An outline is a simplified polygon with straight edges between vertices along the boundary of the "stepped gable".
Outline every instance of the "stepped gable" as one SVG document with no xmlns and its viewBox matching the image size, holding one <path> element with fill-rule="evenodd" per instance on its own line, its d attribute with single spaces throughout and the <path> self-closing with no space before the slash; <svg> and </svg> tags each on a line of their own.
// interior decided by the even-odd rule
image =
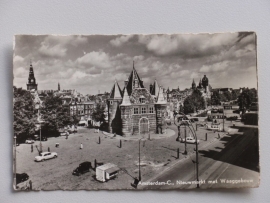
<svg viewBox="0 0 270 203">
<path fill-rule="evenodd" d="M 109 98 L 112 99 L 122 99 L 123 94 L 116 80 L 114 84 L 114 85 L 111 91 Z"/>
<path fill-rule="evenodd" d="M 134 66 L 134 61 L 133 63 L 133 69 L 129 76 L 128 81 L 126 86 L 129 97 L 130 96 L 133 90 L 133 89 L 138 88 L 144 88 L 143 83 L 143 82 L 140 78 Z M 135 87 L 135 80 L 139 81 L 138 82 L 138 87 Z"/>
</svg>

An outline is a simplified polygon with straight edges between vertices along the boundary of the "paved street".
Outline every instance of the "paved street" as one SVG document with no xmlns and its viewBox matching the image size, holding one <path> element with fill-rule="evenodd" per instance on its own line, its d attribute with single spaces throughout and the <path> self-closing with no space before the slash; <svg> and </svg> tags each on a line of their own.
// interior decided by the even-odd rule
<svg viewBox="0 0 270 203">
<path fill-rule="evenodd" d="M 117 136 L 114 137 L 108 134 L 102 132 L 94 133 L 94 129 L 90 129 L 81 127 L 76 134 L 71 134 L 67 140 L 65 137 L 49 138 L 47 142 L 42 142 L 44 152 L 50 147 L 50 151 L 58 153 L 58 158 L 39 163 L 33 161 L 37 153 L 36 147 L 31 154 L 30 144 L 22 144 L 17 147 L 17 173 L 27 173 L 33 183 L 33 189 L 37 190 L 41 189 L 48 190 L 62 188 L 66 190 L 89 188 L 96 189 L 133 189 L 130 184 L 134 177 L 138 177 L 139 159 L 139 146 L 138 137 L 130 139 Z M 226 184 L 221 185 L 214 182 L 208 183 L 208 181 L 213 181 L 223 179 L 252 179 L 255 187 L 258 182 L 257 176 L 258 172 L 257 164 L 258 160 L 258 138 L 257 127 L 245 126 L 240 122 L 235 122 L 236 127 L 232 127 L 233 123 L 229 121 L 225 121 L 225 130 L 229 132 L 227 136 L 224 132 L 216 132 L 210 131 L 202 127 L 198 127 L 196 133 L 200 141 L 199 148 L 199 180 L 206 180 L 206 184 L 202 184 L 200 188 L 213 187 L 233 187 L 236 185 L 230 184 Z M 141 142 L 141 166 L 142 182 L 166 182 L 169 180 L 175 185 L 159 185 L 153 186 L 139 185 L 138 189 L 146 188 L 151 189 L 165 188 L 169 189 L 176 188 L 195 188 L 196 184 L 175 184 L 179 181 L 192 181 L 196 180 L 194 144 L 187 144 L 187 149 L 188 155 L 184 155 L 185 148 L 185 144 L 176 141 L 177 135 L 177 127 L 173 124 L 168 127 L 167 134 L 159 135 L 151 135 L 151 140 L 148 140 L 148 134 Z M 109 181 L 105 183 L 101 183 L 95 180 L 95 170 L 78 177 L 72 175 L 72 171 L 81 163 L 85 161 L 91 161 L 93 166 L 95 158 L 98 162 L 115 164 L 126 172 L 121 170 L 117 178 Z M 184 138 L 185 127 L 181 127 L 181 137 Z M 191 132 L 186 128 L 187 136 L 191 136 Z M 83 143 L 83 150 L 79 149 L 80 143 Z M 54 143 L 59 143 L 60 147 L 56 148 Z M 204 140 L 206 132 L 208 136 L 208 140 Z M 177 150 L 179 148 L 179 157 L 177 160 Z M 236 187 L 246 186 L 242 183 Z M 122 148 L 120 148 L 120 138 L 122 143 Z M 39 146 L 39 141 L 33 144 Z M 98 142 L 100 136 L 101 143 Z"/>
<path fill-rule="evenodd" d="M 253 182 L 248 185 L 255 187 L 259 184 L 259 168 L 257 167 L 258 161 L 258 129 L 256 128 L 246 127 L 240 124 L 238 128 L 236 124 L 237 132 L 226 135 L 221 138 L 220 141 L 216 141 L 209 145 L 204 147 L 199 147 L 199 180 L 205 180 L 205 184 L 201 184 L 199 188 L 210 188 L 223 187 L 227 188 L 242 187 L 247 187 L 247 183 L 240 183 L 234 184 L 225 182 L 221 184 L 221 179 L 230 180 L 252 180 Z M 196 180 L 195 160 L 195 154 L 192 154 L 178 163 L 172 168 L 154 179 L 146 180 L 146 182 L 167 182 L 169 179 L 173 185 L 155 185 L 141 186 L 141 188 L 154 189 L 166 188 L 169 189 L 175 188 L 180 189 L 186 189 L 195 188 L 197 184 L 184 184 L 187 182 Z"/>
<path fill-rule="evenodd" d="M 46 162 L 34 162 L 34 157 L 39 154 L 34 146 L 34 153 L 31 153 L 31 146 L 28 144 L 22 144 L 17 147 L 17 173 L 27 173 L 33 183 L 33 189 L 43 189 L 47 190 L 61 187 L 67 190 L 85 188 L 85 184 L 89 188 L 100 189 L 104 189 L 108 187 L 117 189 L 121 188 L 126 189 L 133 189 L 130 185 L 134 177 L 138 177 L 138 147 L 139 145 L 138 140 L 122 140 L 122 148 L 119 148 L 119 138 L 107 136 L 102 133 L 94 133 L 94 129 L 83 128 L 79 128 L 77 134 L 71 134 L 67 140 L 65 137 L 49 138 L 47 142 L 42 142 L 44 152 L 50 147 L 50 152 L 58 152 L 58 158 L 45 161 Z M 163 139 L 151 139 L 151 141 L 145 139 L 141 143 L 141 171 L 143 179 L 148 179 L 160 173 L 178 161 L 177 156 L 177 147 L 180 150 L 179 159 L 183 159 L 184 143 L 176 142 L 177 132 L 177 127 L 171 124 L 168 136 L 162 135 Z M 85 161 L 89 161 L 93 163 L 96 158 L 98 162 L 107 163 L 113 163 L 122 168 L 126 169 L 130 176 L 121 171 L 116 179 L 110 181 L 105 183 L 100 183 L 94 180 L 95 173 L 94 170 L 79 177 L 72 175 L 72 171 L 81 163 Z M 217 134 L 201 128 L 198 132 L 198 136 L 201 140 L 200 147 L 208 144 L 212 141 L 217 139 Z M 187 151 L 192 151 L 194 146 L 187 144 Z M 207 131 L 208 133 L 208 141 L 203 141 Z M 83 150 L 79 149 L 80 143 L 83 143 Z M 101 139 L 101 144 L 97 144 L 99 136 Z M 54 143 L 59 143 L 60 147 L 56 148 Z M 33 144 L 39 146 L 39 142 L 37 141 Z M 150 136 L 154 138 L 155 134 Z"/>
</svg>

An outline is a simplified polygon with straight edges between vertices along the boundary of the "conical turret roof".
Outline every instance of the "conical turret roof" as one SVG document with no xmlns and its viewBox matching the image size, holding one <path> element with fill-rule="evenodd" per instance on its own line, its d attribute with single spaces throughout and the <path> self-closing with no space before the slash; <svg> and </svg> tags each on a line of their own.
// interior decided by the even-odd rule
<svg viewBox="0 0 270 203">
<path fill-rule="evenodd" d="M 164 98 L 163 92 L 162 88 L 159 88 L 159 90 L 157 102 L 156 104 L 167 104 L 166 100 Z"/>
<path fill-rule="evenodd" d="M 159 86 L 156 79 L 155 79 L 152 89 L 151 94 L 157 97 L 159 92 Z"/>
<path fill-rule="evenodd" d="M 127 91 L 126 86 L 124 89 L 124 93 L 122 103 L 120 106 L 127 106 L 131 105 L 130 99 Z"/>
<path fill-rule="evenodd" d="M 122 99 L 122 93 L 120 88 L 116 80 L 114 84 L 114 85 L 111 91 L 110 96 L 109 98 L 112 99 Z"/>
</svg>

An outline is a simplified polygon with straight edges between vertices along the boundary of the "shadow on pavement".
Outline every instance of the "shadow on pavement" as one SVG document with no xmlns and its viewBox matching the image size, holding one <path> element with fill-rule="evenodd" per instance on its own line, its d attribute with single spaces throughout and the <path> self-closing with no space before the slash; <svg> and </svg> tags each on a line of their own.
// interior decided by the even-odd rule
<svg viewBox="0 0 270 203">
<path fill-rule="evenodd" d="M 234 128 L 238 128 L 240 130 L 237 132 L 244 132 L 244 135 L 236 134 L 230 134 L 225 136 L 220 139 L 224 147 L 215 147 L 215 149 L 203 150 L 199 150 L 200 155 L 206 157 L 216 160 L 234 165 L 251 170 L 258 172 L 260 171 L 259 166 L 259 148 L 258 130 L 253 128 L 249 128 L 244 126 L 239 127 L 235 126 Z M 241 148 L 238 146 L 243 142 L 246 137 L 244 136 L 251 136 L 250 141 Z"/>
</svg>

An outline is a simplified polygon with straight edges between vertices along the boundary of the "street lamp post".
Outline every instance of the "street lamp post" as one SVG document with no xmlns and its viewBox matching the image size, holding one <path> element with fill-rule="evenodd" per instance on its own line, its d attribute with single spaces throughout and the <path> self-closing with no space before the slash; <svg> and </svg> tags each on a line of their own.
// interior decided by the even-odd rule
<svg viewBox="0 0 270 203">
<path fill-rule="evenodd" d="M 17 138 L 15 134 L 14 139 L 14 178 L 13 176 L 14 180 L 14 184 L 13 184 L 16 189 L 16 138 Z"/>
<path fill-rule="evenodd" d="M 223 106 L 223 132 L 225 132 L 224 125 L 224 119 L 225 113 L 224 115 L 225 109 L 224 104 Z"/>
<path fill-rule="evenodd" d="M 184 154 L 187 155 L 187 148 L 186 135 L 187 131 L 186 133 L 186 123 L 185 126 L 185 149 Z"/>
<path fill-rule="evenodd" d="M 196 148 L 195 147 L 196 155 L 196 172 L 197 188 L 201 187 L 199 185 L 199 168 L 198 153 L 198 141 L 197 137 L 196 132 L 191 122 L 188 126 L 190 129 L 190 130 L 195 138 L 195 142 Z M 183 115 L 187 117 L 184 113 L 180 113 Z M 191 125 L 192 129 L 190 127 Z"/>
<path fill-rule="evenodd" d="M 140 138 L 142 139 L 139 139 L 139 177 L 138 178 L 140 182 L 141 180 L 141 176 L 140 163 L 140 141 L 144 138 Z"/>
</svg>

